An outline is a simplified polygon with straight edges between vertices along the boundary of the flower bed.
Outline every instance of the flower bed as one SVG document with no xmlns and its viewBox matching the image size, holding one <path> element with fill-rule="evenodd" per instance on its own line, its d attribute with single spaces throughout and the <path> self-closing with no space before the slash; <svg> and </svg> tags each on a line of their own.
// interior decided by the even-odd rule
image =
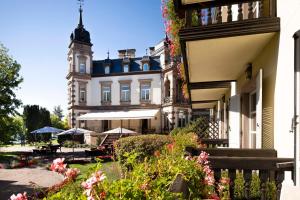
<svg viewBox="0 0 300 200">
<path fill-rule="evenodd" d="M 227 183 L 227 179 L 222 180 L 219 184 L 214 181 L 214 174 L 209 165 L 207 153 L 203 152 L 197 157 L 193 158 L 184 156 L 185 154 L 184 149 L 186 145 L 197 145 L 197 139 L 196 135 L 192 133 L 184 134 L 179 133 L 171 137 L 165 145 L 151 153 L 142 157 L 138 155 L 143 152 L 135 151 L 128 151 L 123 161 L 125 165 L 131 165 L 130 169 L 124 169 L 121 178 L 117 180 L 109 181 L 106 174 L 101 169 L 101 163 L 97 163 L 94 168 L 83 176 L 77 181 L 75 179 L 79 172 L 77 169 L 67 168 L 64 159 L 55 159 L 49 169 L 62 174 L 66 177 L 63 182 L 47 189 L 39 198 L 44 198 L 45 200 L 64 199 L 72 200 L 79 199 L 97 200 L 108 199 L 203 199 L 207 198 L 212 199 L 220 199 L 219 196 L 224 197 L 229 194 Z M 187 190 L 173 190 L 174 183 L 179 177 L 186 186 Z M 31 199 L 26 197 L 25 199 Z"/>
</svg>

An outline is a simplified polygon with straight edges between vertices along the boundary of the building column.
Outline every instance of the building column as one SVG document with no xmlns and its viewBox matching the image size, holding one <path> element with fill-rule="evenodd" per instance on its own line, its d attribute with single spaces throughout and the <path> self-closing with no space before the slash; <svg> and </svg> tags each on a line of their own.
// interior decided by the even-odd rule
<svg viewBox="0 0 300 200">
<path fill-rule="evenodd" d="M 241 96 L 237 95 L 237 91 L 236 82 L 231 82 L 231 94 L 229 108 L 229 135 L 228 133 L 229 141 L 229 147 L 232 148 L 240 148 L 240 97 Z"/>
</svg>

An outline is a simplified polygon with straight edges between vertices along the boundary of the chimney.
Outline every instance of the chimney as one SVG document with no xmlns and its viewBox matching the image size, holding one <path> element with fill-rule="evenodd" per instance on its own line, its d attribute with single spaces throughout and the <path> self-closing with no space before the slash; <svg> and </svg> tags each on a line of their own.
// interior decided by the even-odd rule
<svg viewBox="0 0 300 200">
<path fill-rule="evenodd" d="M 118 57 L 123 59 L 124 58 L 126 54 L 126 50 L 118 50 L 119 55 L 120 56 Z"/>
<path fill-rule="evenodd" d="M 155 50 L 155 48 L 153 47 L 149 47 L 150 55 L 152 56 Z"/>
<path fill-rule="evenodd" d="M 130 58 L 135 58 L 135 55 L 136 49 L 127 49 L 127 57 Z"/>
</svg>

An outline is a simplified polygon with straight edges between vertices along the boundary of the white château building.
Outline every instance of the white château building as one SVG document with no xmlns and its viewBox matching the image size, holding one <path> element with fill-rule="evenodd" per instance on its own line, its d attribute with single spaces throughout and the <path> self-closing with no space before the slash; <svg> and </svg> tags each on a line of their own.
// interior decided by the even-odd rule
<svg viewBox="0 0 300 200">
<path fill-rule="evenodd" d="M 139 133 L 160 133 L 169 131 L 176 127 L 184 126 L 191 118 L 191 110 L 189 104 L 182 96 L 180 79 L 178 79 L 176 66 L 173 67 L 168 55 L 168 39 L 166 38 L 154 47 L 149 47 L 149 54 L 142 57 L 135 57 L 135 49 L 126 49 L 118 51 L 119 55 L 116 59 L 109 59 L 109 53 L 107 59 L 103 60 L 93 60 L 93 56 L 92 45 L 89 32 L 84 27 L 82 20 L 82 11 L 80 8 L 80 17 L 78 25 L 70 37 L 71 41 L 69 47 L 68 58 L 69 68 L 67 77 L 68 85 L 68 118 L 70 127 L 79 127 L 88 129 L 97 132 L 102 132 L 113 128 L 122 127 L 133 130 Z M 120 115 L 124 117 L 123 120 L 119 120 Z"/>
</svg>

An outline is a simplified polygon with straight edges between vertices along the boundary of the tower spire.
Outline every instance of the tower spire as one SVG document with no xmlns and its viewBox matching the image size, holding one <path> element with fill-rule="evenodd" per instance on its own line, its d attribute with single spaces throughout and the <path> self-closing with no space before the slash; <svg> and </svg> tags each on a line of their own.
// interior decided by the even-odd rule
<svg viewBox="0 0 300 200">
<path fill-rule="evenodd" d="M 78 0 L 80 5 L 79 11 L 80 13 L 80 15 L 78 27 L 83 27 L 82 18 L 82 13 L 83 9 L 82 11 L 83 0 Z"/>
</svg>

